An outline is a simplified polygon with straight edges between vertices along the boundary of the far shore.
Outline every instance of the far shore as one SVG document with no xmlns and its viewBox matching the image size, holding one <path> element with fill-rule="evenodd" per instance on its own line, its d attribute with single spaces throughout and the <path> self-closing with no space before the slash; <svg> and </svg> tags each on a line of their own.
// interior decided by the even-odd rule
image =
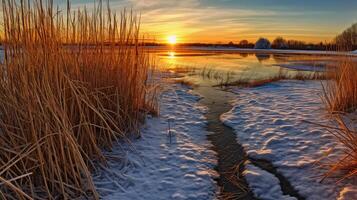
<svg viewBox="0 0 357 200">
<path fill-rule="evenodd" d="M 332 51 L 310 50 L 303 50 L 281 49 L 260 49 L 246 48 L 224 47 L 216 46 L 218 47 L 205 47 L 180 45 L 174 46 L 163 45 L 161 46 L 145 46 L 145 47 L 153 50 L 166 51 L 174 51 L 191 50 L 202 51 L 221 52 L 242 53 L 249 53 L 272 54 L 283 54 L 306 55 L 329 56 L 350 56 L 357 57 L 357 50 L 353 51 Z M 0 50 L 4 50 L 4 49 L 3 45 L 0 45 Z"/>
<path fill-rule="evenodd" d="M 146 46 L 149 48 L 161 50 L 177 51 L 186 50 L 208 51 L 218 52 L 222 52 L 227 51 L 237 53 L 252 53 L 273 54 L 285 54 L 306 55 L 314 55 L 325 56 L 323 55 L 332 56 L 356 56 L 357 58 L 357 52 L 355 51 L 347 51 L 349 52 L 343 51 L 332 51 L 310 50 L 302 50 L 280 49 L 257 49 L 245 48 L 223 47 L 208 47 L 186 46 L 179 46 L 175 47 L 167 46 Z"/>
</svg>

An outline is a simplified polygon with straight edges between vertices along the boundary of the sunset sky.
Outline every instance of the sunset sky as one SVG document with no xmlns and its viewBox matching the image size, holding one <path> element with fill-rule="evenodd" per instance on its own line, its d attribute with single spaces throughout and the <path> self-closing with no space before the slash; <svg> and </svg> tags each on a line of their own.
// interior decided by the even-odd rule
<svg viewBox="0 0 357 200">
<path fill-rule="evenodd" d="M 169 36 L 177 36 L 177 42 L 230 42 L 228 41 L 238 42 L 243 39 L 247 39 L 253 42 L 260 37 L 265 37 L 272 39 L 278 36 L 282 36 L 288 39 L 295 39 L 304 40 L 309 42 L 330 41 L 335 35 L 351 25 L 357 22 L 357 0 L 241 0 L 110 0 L 112 8 L 118 11 L 125 7 L 134 9 L 142 14 L 142 32 L 147 33 L 148 37 L 154 38 L 159 42 L 165 42 Z M 94 0 L 73 0 L 72 3 L 74 7 L 86 4 L 90 6 Z"/>
</svg>

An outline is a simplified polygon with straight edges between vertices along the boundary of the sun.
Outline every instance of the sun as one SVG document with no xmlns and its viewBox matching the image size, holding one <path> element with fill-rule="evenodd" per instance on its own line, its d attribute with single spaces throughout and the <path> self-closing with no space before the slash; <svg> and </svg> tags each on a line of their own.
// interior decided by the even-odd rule
<svg viewBox="0 0 357 200">
<path fill-rule="evenodd" d="M 177 39 L 176 35 L 172 35 L 168 37 L 167 40 L 169 44 L 174 45 L 177 43 Z"/>
</svg>

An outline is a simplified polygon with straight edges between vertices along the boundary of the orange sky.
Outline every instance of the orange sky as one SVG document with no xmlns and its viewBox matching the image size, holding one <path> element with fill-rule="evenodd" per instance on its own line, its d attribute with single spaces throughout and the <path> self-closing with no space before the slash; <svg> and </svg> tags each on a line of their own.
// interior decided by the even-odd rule
<svg viewBox="0 0 357 200">
<path fill-rule="evenodd" d="M 112 8 L 118 11 L 125 7 L 134 9 L 142 14 L 142 32 L 147 34 L 147 38 L 155 38 L 155 42 L 167 42 L 167 37 L 171 35 L 176 35 L 178 42 L 196 42 L 211 43 L 222 42 L 226 43 L 230 41 L 237 43 L 244 38 L 254 43 L 260 37 L 266 37 L 272 40 L 278 36 L 282 36 L 287 39 L 303 40 L 309 42 L 331 41 L 335 36 L 353 23 L 357 23 L 357 0 L 351 0 L 254 0 L 141 0 L 109 0 Z M 74 7 L 91 4 L 92 0 L 73 0 Z"/>
</svg>

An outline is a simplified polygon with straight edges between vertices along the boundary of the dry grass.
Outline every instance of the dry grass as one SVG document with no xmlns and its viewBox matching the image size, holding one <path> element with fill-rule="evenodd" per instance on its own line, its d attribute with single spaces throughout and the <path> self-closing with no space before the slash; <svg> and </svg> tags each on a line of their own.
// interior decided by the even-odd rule
<svg viewBox="0 0 357 200">
<path fill-rule="evenodd" d="M 173 83 L 174 83 L 190 87 L 194 88 L 192 87 L 197 87 L 197 84 L 194 83 L 190 81 L 186 80 L 182 78 L 177 78 L 179 79 L 173 79 Z"/>
<path fill-rule="evenodd" d="M 314 124 L 325 128 L 337 139 L 344 148 L 340 157 L 336 159 L 331 159 L 327 157 L 335 149 L 332 149 L 323 157 L 318 161 L 319 167 L 326 171 L 323 176 L 321 183 L 325 179 L 329 177 L 333 177 L 338 178 L 337 184 L 342 181 L 356 176 L 357 174 L 357 133 L 355 129 L 354 131 L 353 124 L 356 122 L 350 121 L 350 126 L 346 123 L 346 119 L 343 118 L 339 115 L 335 115 L 335 120 L 337 123 L 337 127 L 327 126 L 328 125 Z"/>
<path fill-rule="evenodd" d="M 45 3 L 40 0 L 29 1 L 3 0 L 3 35 L 5 58 L 0 68 L 0 199 L 70 199 L 78 196 L 99 199 L 91 177 L 91 171 L 95 168 L 91 160 L 95 159 L 105 162 L 105 158 L 102 153 L 102 148 L 111 148 L 112 143 L 118 139 L 126 137 L 128 133 L 137 133 L 138 127 L 147 112 L 155 111 L 157 107 L 155 85 L 149 78 L 152 71 L 151 60 L 146 52 L 141 48 L 139 35 L 140 21 L 133 13 L 124 12 L 119 16 L 104 7 L 100 0 L 91 12 L 85 9 L 72 12 L 69 4 L 65 15 L 49 1 Z"/>
<path fill-rule="evenodd" d="M 224 82 L 214 86 L 217 87 L 229 87 L 233 86 L 242 87 L 256 87 L 263 86 L 267 84 L 283 80 L 321 80 L 328 79 L 328 78 L 324 72 L 305 72 L 297 71 L 293 74 L 289 74 L 287 70 L 280 69 L 278 73 L 271 77 L 267 79 L 257 80 L 254 79 L 252 80 L 244 78 L 231 82 Z"/>
<path fill-rule="evenodd" d="M 323 91 L 324 92 L 323 99 L 329 112 L 330 112 L 337 123 L 338 128 L 330 127 L 326 127 L 331 134 L 341 143 L 344 148 L 343 154 L 341 155 L 340 159 L 332 160 L 322 165 L 328 169 L 324 177 L 325 178 L 333 176 L 339 176 L 340 181 L 357 175 L 357 132 L 351 127 L 355 126 L 356 121 L 351 120 L 348 124 L 352 124 L 349 127 L 346 122 L 348 116 L 344 117 L 340 117 L 350 112 L 355 112 L 357 109 L 357 63 L 352 60 L 346 59 L 340 63 L 340 65 L 332 71 L 330 73 L 331 80 L 324 84 Z"/>
<path fill-rule="evenodd" d="M 348 59 L 341 62 L 339 66 L 334 70 L 330 72 L 329 76 L 331 77 L 332 81 L 327 82 L 324 86 L 324 100 L 326 104 L 328 109 L 331 113 L 342 112 L 352 112 L 357 110 L 357 63 Z"/>
</svg>

